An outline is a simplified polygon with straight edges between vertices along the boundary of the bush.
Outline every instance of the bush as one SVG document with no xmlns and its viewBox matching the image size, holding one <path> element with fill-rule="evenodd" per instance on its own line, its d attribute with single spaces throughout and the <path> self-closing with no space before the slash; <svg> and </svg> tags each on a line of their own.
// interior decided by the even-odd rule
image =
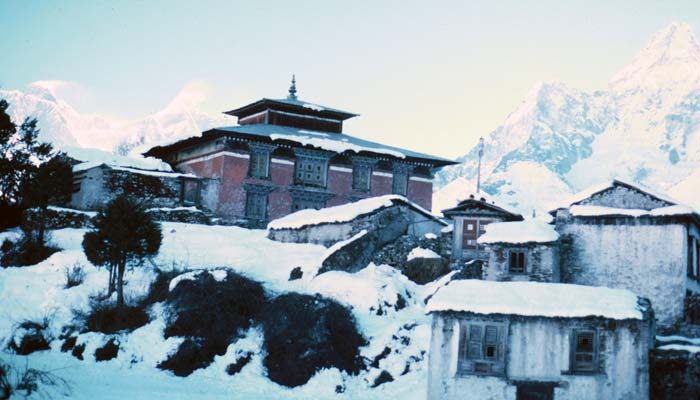
<svg viewBox="0 0 700 400">
<path fill-rule="evenodd" d="M 85 273 L 82 264 L 76 263 L 70 268 L 65 268 L 65 276 L 66 280 L 65 287 L 67 289 L 73 287 L 78 286 L 83 283 L 85 277 Z"/>
<path fill-rule="evenodd" d="M 157 365 L 158 368 L 172 371 L 175 375 L 183 377 L 191 374 L 194 370 L 207 367 L 212 362 L 214 357 L 218 354 L 216 346 L 208 345 L 208 342 L 201 338 L 187 338 L 178 348 L 176 352 L 172 354 L 164 361 Z"/>
<path fill-rule="evenodd" d="M 86 346 L 84 342 L 83 344 L 77 345 L 74 347 L 71 353 L 74 357 L 80 360 L 83 360 L 83 354 Z"/>
<path fill-rule="evenodd" d="M 47 318 L 42 321 L 32 321 L 28 320 L 24 321 L 15 327 L 8 348 L 9 349 L 20 355 L 27 355 L 37 351 L 50 350 L 49 344 L 52 339 L 48 332 L 49 322 Z"/>
<path fill-rule="evenodd" d="M 156 277 L 151 284 L 147 295 L 140 302 L 142 306 L 146 306 L 165 301 L 167 300 L 169 293 L 169 284 L 172 279 L 177 276 L 188 272 L 188 270 L 182 269 L 163 270 L 159 269 L 156 272 Z"/>
<path fill-rule="evenodd" d="M 181 281 L 168 295 L 167 301 L 170 308 L 169 322 L 164 332 L 165 337 L 179 336 L 188 338 L 167 360 L 158 365 L 159 368 L 173 371 L 176 375 L 186 376 L 195 370 L 207 366 L 212 362 L 215 355 L 223 355 L 230 344 L 240 332 L 250 327 L 253 322 L 258 319 L 266 299 L 266 294 L 261 284 L 230 271 L 220 282 L 207 272 L 200 273 L 195 279 Z"/>
<path fill-rule="evenodd" d="M 119 346 L 115 339 L 111 339 L 105 344 L 101 347 L 96 349 L 94 355 L 96 361 L 105 361 L 110 360 L 116 358 L 119 350 Z"/>
<path fill-rule="evenodd" d="M 270 380 L 289 387 L 295 387 L 306 383 L 320 369 L 334 367 L 352 374 L 358 373 L 363 365 L 358 349 L 367 343 L 363 336 L 358 332 L 354 318 L 348 309 L 335 301 L 317 296 L 297 294 L 286 294 L 276 298 L 266 306 L 263 321 L 267 354 L 264 361 Z"/>
<path fill-rule="evenodd" d="M 296 280 L 302 278 L 303 274 L 301 267 L 295 267 L 290 273 L 289 281 Z"/>
<path fill-rule="evenodd" d="M 85 331 L 99 332 L 109 334 L 125 331 L 132 331 L 142 326 L 146 325 L 150 320 L 148 315 L 143 307 L 127 306 L 120 308 L 111 303 L 104 303 L 97 301 L 93 301 L 92 308 L 88 314 L 83 314 L 79 312 L 75 312 L 77 319 L 82 321 Z"/>
<path fill-rule="evenodd" d="M 0 259 L 0 265 L 5 267 L 12 266 L 27 266 L 34 265 L 46 259 L 61 249 L 49 244 L 43 245 L 35 241 L 24 238 L 7 252 L 3 252 L 2 256 Z"/>
<path fill-rule="evenodd" d="M 75 347 L 77 341 L 77 337 L 75 336 L 70 336 L 65 339 L 61 346 L 61 352 L 67 352 Z"/>
<path fill-rule="evenodd" d="M 0 360 L 0 399 L 8 399 L 14 394 L 21 394 L 24 398 L 29 397 L 36 392 L 40 398 L 46 397 L 51 398 L 50 393 L 43 391 L 40 385 L 47 386 L 54 386 L 65 396 L 70 396 L 70 388 L 66 380 L 57 376 L 50 372 L 38 370 L 27 366 L 22 370 L 18 370 Z"/>
</svg>

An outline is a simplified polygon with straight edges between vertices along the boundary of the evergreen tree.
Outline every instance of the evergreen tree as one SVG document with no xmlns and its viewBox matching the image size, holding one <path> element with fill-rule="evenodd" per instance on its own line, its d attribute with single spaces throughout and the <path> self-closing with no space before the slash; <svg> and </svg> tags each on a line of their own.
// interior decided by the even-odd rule
<svg viewBox="0 0 700 400">
<path fill-rule="evenodd" d="M 121 308 L 124 304 L 123 289 L 123 277 L 127 265 L 142 265 L 144 260 L 157 254 L 162 241 L 160 226 L 145 209 L 143 205 L 124 195 L 120 195 L 109 203 L 104 210 L 100 211 L 94 220 L 94 230 L 85 234 L 83 241 L 83 248 L 89 261 L 96 265 L 106 266 L 110 272 L 108 291 L 110 296 L 116 288 L 117 294 L 117 307 Z"/>
<path fill-rule="evenodd" d="M 44 241 L 47 209 L 50 204 L 62 204 L 68 202 L 71 197 L 73 186 L 73 176 L 71 163 L 65 154 L 59 153 L 48 161 L 42 164 L 34 171 L 26 174 L 25 178 L 21 186 L 21 191 L 23 199 L 23 205 L 25 208 L 36 207 L 39 209 L 36 215 L 37 221 L 30 221 L 30 234 L 36 234 L 36 241 L 40 246 L 44 246 Z"/>
<path fill-rule="evenodd" d="M 37 120 L 28 118 L 20 125 L 19 130 L 8 114 L 9 102 L 0 98 L 0 229 L 10 226 L 13 222 L 10 217 L 10 213 L 19 215 L 18 206 L 22 200 L 21 183 L 26 179 L 28 174 L 35 173 L 39 164 L 47 160 L 51 156 L 52 148 L 50 144 L 38 141 L 39 130 L 37 126 Z"/>
</svg>

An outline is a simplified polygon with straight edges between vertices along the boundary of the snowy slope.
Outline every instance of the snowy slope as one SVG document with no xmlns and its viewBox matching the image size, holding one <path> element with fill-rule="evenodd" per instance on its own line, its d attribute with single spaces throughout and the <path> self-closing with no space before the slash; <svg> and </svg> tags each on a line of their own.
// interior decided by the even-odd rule
<svg viewBox="0 0 700 400">
<path fill-rule="evenodd" d="M 502 125 L 486 136 L 482 176 L 485 190 L 504 203 L 520 206 L 521 211 L 526 212 L 544 202 L 553 201 L 568 193 L 575 192 L 593 184 L 619 176 L 665 191 L 689 177 L 700 167 L 700 47 L 689 26 L 683 23 L 674 23 L 657 33 L 632 61 L 613 76 L 605 89 L 588 94 L 557 82 L 537 83 L 518 108 L 510 114 Z M 442 190 L 454 191 L 446 184 L 459 177 L 475 182 L 477 147 L 460 158 L 461 165 L 445 168 L 438 176 L 438 184 L 446 187 L 435 193 L 436 198 L 444 197 Z"/>
<path fill-rule="evenodd" d="M 0 98 L 6 99 L 10 104 L 9 112 L 14 122 L 20 123 L 27 117 L 34 117 L 38 119 L 41 139 L 52 143 L 61 149 L 68 147 L 94 148 L 126 155 L 144 147 L 199 134 L 204 130 L 217 126 L 231 125 L 235 121 L 226 115 L 212 116 L 200 111 L 199 107 L 203 98 L 197 94 L 199 89 L 188 84 L 163 110 L 133 121 L 123 122 L 95 114 L 84 114 L 75 109 L 60 97 L 57 89 L 65 83 L 58 81 L 38 81 L 29 85 L 23 90 L 0 90 Z"/>
<path fill-rule="evenodd" d="M 51 342 L 52 350 L 39 352 L 26 357 L 0 352 L 0 358 L 16 365 L 47 369 L 69 380 L 72 386 L 70 398 L 81 399 L 178 399 L 207 398 L 304 399 L 314 398 L 361 399 L 425 399 L 427 383 L 427 353 L 430 337 L 430 318 L 425 314 L 423 298 L 437 290 L 450 277 L 422 286 L 411 282 L 396 269 L 372 264 L 355 274 L 334 271 L 314 277 L 326 252 L 324 246 L 274 242 L 265 238 L 266 232 L 234 227 L 163 223 L 163 245 L 154 263 L 162 268 L 186 268 L 198 270 L 231 269 L 260 281 L 272 292 L 321 293 L 351 307 L 360 329 L 371 343 L 360 350 L 365 358 L 373 359 L 388 346 L 393 350 L 378 366 L 351 377 L 334 369 L 320 371 L 305 385 L 291 389 L 273 383 L 266 377 L 262 362 L 262 334 L 255 326 L 241 339 L 230 345 L 224 356 L 217 356 L 213 364 L 185 378 L 180 378 L 155 368 L 183 340 L 178 338 L 163 339 L 165 320 L 160 304 L 151 310 L 153 321 L 129 334 L 116 334 L 120 348 L 118 359 L 95 363 L 92 353 L 112 336 L 95 333 L 80 334 L 77 344 L 86 343 L 85 360 L 79 361 L 69 354 L 60 352 L 61 340 Z M 53 241 L 64 250 L 36 265 L 28 267 L 0 269 L 0 347 L 4 349 L 14 324 L 24 319 L 39 319 L 47 315 L 51 317 L 51 330 L 56 337 L 71 318 L 71 309 L 85 310 L 90 296 L 103 292 L 107 281 L 107 271 L 91 266 L 80 248 L 84 229 L 63 229 L 52 233 Z M 152 265 L 127 271 L 125 293 L 128 302 L 143 295 L 154 276 Z M 64 269 L 78 263 L 82 265 L 87 273 L 84 284 L 68 289 L 64 288 Z M 233 377 L 226 375 L 225 368 L 243 352 L 253 352 L 253 360 Z M 374 388 L 370 386 L 382 370 L 388 371 L 396 380 Z M 304 273 L 302 279 L 289 281 L 290 270 L 300 266 Z M 17 238 L 15 232 L 0 233 L 0 242 L 6 237 Z M 397 310 L 398 297 L 405 299 L 405 307 Z M 344 387 L 344 393 L 336 394 L 338 384 Z"/>
</svg>

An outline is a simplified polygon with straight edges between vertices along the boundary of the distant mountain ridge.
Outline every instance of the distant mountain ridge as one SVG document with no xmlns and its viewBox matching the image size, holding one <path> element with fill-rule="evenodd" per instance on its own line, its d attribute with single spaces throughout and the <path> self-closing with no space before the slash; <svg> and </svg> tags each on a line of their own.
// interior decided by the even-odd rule
<svg viewBox="0 0 700 400">
<path fill-rule="evenodd" d="M 10 102 L 9 113 L 14 122 L 20 123 L 27 117 L 35 117 L 39 120 L 40 138 L 53 144 L 60 149 L 69 148 L 93 148 L 122 155 L 130 154 L 135 155 L 145 147 L 198 134 L 203 131 L 216 126 L 232 125 L 236 122 L 230 117 L 223 115 L 209 115 L 198 108 L 200 99 L 189 92 L 195 90 L 187 86 L 162 110 L 142 118 L 127 122 L 120 122 L 95 114 L 87 114 L 79 112 L 60 97 L 55 90 L 60 81 L 39 81 L 31 84 L 22 90 L 0 90 L 0 97 Z"/>
<path fill-rule="evenodd" d="M 700 166 L 700 46 L 686 23 L 673 23 L 656 34 L 634 59 L 611 78 L 605 90 L 588 93 L 567 86 L 560 82 L 542 82 L 535 85 L 518 108 L 507 117 L 504 123 L 485 137 L 485 152 L 482 164 L 483 189 L 506 204 L 528 212 L 533 209 L 544 210 L 549 203 L 593 184 L 618 176 L 663 190 L 692 186 L 692 182 L 682 186 L 685 179 L 697 179 L 695 172 Z M 460 177 L 466 182 L 475 182 L 478 148 L 473 148 L 458 160 L 462 163 L 445 169 L 437 175 L 438 186 L 444 186 Z M 456 202 L 455 196 L 437 191 L 436 205 L 444 206 Z M 678 194 L 681 200 L 700 205 L 700 196 L 685 190 Z M 453 185 L 447 190 L 451 193 L 458 192 Z"/>
</svg>

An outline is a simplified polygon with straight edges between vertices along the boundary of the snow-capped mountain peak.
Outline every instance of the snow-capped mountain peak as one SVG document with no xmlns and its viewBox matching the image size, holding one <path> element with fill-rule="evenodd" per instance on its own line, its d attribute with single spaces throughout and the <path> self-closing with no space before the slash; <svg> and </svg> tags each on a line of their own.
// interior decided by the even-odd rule
<svg viewBox="0 0 700 400">
<path fill-rule="evenodd" d="M 696 39 L 690 26 L 686 23 L 674 22 L 654 35 L 644 48 L 638 53 L 633 62 L 623 68 L 609 80 L 609 86 L 614 91 L 622 91 L 637 87 L 662 87 L 679 81 L 696 83 L 700 78 L 700 45 Z"/>
<path fill-rule="evenodd" d="M 662 190 L 668 189 L 685 179 L 698 179 L 694 173 L 700 165 L 700 46 L 688 24 L 673 23 L 656 34 L 631 62 L 610 79 L 608 89 L 587 93 L 555 81 L 538 82 L 500 126 L 486 136 L 482 173 L 483 189 L 504 204 L 526 211 L 541 207 L 570 193 L 616 176 Z M 459 159 L 462 164 L 446 168 L 438 174 L 438 185 L 445 185 L 459 177 L 475 181 L 478 149 L 474 147 Z M 444 208 L 459 198 L 462 184 L 447 186 L 434 196 Z M 690 187 L 697 187 L 698 182 L 690 182 Z"/>
</svg>

